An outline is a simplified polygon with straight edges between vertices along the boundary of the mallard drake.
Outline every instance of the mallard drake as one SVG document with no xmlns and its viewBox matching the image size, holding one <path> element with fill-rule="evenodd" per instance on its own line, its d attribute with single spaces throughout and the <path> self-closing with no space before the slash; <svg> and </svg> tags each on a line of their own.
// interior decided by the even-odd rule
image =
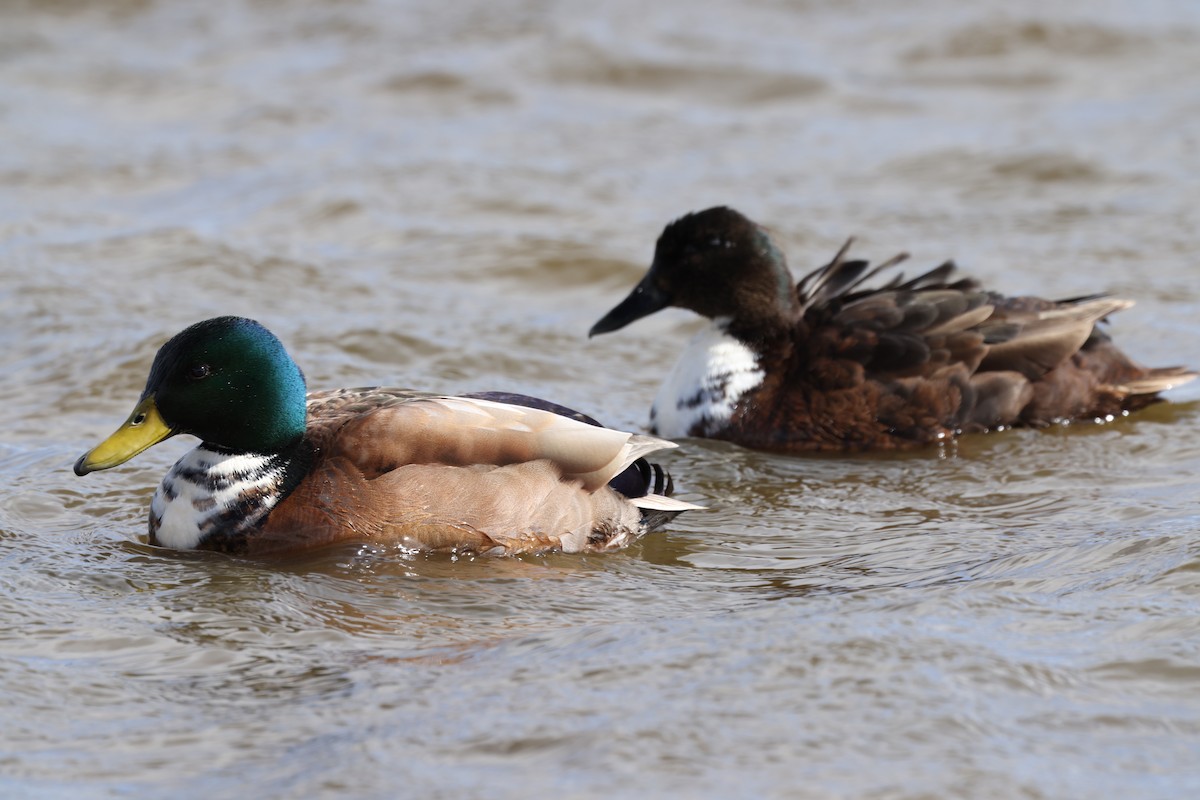
<svg viewBox="0 0 1200 800">
<path fill-rule="evenodd" d="M 498 554 L 557 549 L 568 552 L 613 550 L 695 506 L 672 498 L 671 477 L 643 456 L 676 445 L 660 439 L 608 429 L 572 410 L 527 396 L 494 393 L 449 397 L 385 388 L 343 389 L 306 394 L 305 377 L 277 338 L 261 324 L 246 318 L 220 317 L 195 324 L 170 339 L 157 353 L 140 400 L 122 427 L 75 463 L 76 475 L 115 467 L 170 436 L 184 432 L 199 437 L 201 444 L 183 456 L 164 478 L 150 504 L 149 542 L 176 549 L 202 549 L 252 555 L 296 551 L 344 540 L 392 543 L 418 550 Z"/>
<path fill-rule="evenodd" d="M 593 326 L 590 336 L 613 331 L 668 306 L 689 309 L 712 321 L 696 335 L 663 383 L 650 412 L 650 432 L 670 438 L 690 436 L 723 439 L 749 447 L 783 452 L 912 448 L 967 433 L 1064 421 L 1109 419 L 1158 401 L 1158 393 L 1197 377 L 1184 368 L 1145 368 L 1129 360 L 1096 324 L 1132 302 L 1099 294 L 1054 302 L 1033 297 L 1005 297 L 968 278 L 953 280 L 951 261 L 906 282 L 900 274 L 875 289 L 863 284 L 905 259 L 904 254 L 871 269 L 866 261 L 847 259 L 847 244 L 831 262 L 795 283 L 782 253 L 766 230 L 731 208 L 718 207 L 687 215 L 667 225 L 658 240 L 651 268 L 629 296 Z"/>
</svg>

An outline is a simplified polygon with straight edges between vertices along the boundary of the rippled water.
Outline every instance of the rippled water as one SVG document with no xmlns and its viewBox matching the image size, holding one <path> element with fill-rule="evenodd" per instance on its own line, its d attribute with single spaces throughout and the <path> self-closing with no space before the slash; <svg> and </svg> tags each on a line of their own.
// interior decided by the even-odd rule
<svg viewBox="0 0 1200 800">
<path fill-rule="evenodd" d="M 1107 289 L 1139 303 L 1112 320 L 1117 340 L 1145 363 L 1199 365 L 1200 7 L 1188 0 L 1134 3 L 770 2 L 213 2 L 30 0 L 0 6 L 0 708 L 0 794 L 5 796 L 702 797 L 1186 797 L 1200 792 L 1199 388 L 1184 387 L 1166 404 L 1113 424 L 991 434 L 909 456 L 782 458 L 694 440 L 666 458 L 686 498 L 711 505 L 617 555 L 450 561 L 349 546 L 276 565 L 166 552 L 142 543 L 150 493 L 188 441 L 170 441 L 115 471 L 76 479 L 69 464 L 128 414 L 157 346 L 185 324 L 224 312 L 255 316 L 281 335 L 316 388 L 385 382 L 440 391 L 515 390 L 544 395 L 623 426 L 640 426 L 661 375 L 696 322 L 675 311 L 589 342 L 584 331 L 642 275 L 661 225 L 685 211 L 727 202 L 775 229 L 797 271 L 822 263 L 850 233 L 868 258 L 906 250 L 930 265 L 950 255 L 997 290 L 1065 297 Z"/>
</svg>

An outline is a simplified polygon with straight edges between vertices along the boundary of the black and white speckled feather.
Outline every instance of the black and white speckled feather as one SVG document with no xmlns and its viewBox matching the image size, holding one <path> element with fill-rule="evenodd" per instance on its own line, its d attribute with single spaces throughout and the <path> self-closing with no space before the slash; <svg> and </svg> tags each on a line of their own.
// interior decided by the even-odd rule
<svg viewBox="0 0 1200 800">
<path fill-rule="evenodd" d="M 664 381 L 651 408 L 649 430 L 654 434 L 671 438 L 691 436 L 710 436 L 727 424 L 743 395 L 754 390 L 763 380 L 764 374 L 752 349 L 728 333 L 729 318 L 714 320 L 695 335 Z"/>
<path fill-rule="evenodd" d="M 201 446 L 185 454 L 165 476 L 152 500 L 149 526 L 150 542 L 177 549 L 193 549 L 214 533 L 233 539 L 243 536 L 257 525 L 279 501 L 284 494 L 286 464 L 280 455 L 228 454 Z"/>
</svg>

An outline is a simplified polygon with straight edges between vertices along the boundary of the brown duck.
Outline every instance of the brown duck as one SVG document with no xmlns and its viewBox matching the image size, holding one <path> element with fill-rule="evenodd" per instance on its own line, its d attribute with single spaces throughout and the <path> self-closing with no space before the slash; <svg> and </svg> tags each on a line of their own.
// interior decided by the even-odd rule
<svg viewBox="0 0 1200 800">
<path fill-rule="evenodd" d="M 965 433 L 1079 420 L 1107 420 L 1158 401 L 1159 393 L 1197 377 L 1184 368 L 1145 368 L 1128 359 L 1096 324 L 1132 302 L 1099 294 L 1054 302 L 1033 297 L 1005 297 L 968 278 L 953 280 L 954 265 L 948 262 L 908 281 L 899 274 L 874 289 L 864 284 L 907 258 L 902 255 L 872 269 L 866 261 L 846 259 L 847 244 L 830 263 L 795 283 L 782 254 L 766 230 L 731 208 L 719 207 L 687 215 L 669 224 L 658 239 L 653 264 L 635 290 L 591 329 L 590 335 L 611 332 L 667 306 L 689 309 L 712 321 L 691 342 L 661 387 L 650 414 L 650 432 L 670 438 L 690 436 L 723 439 L 749 447 L 785 452 L 913 448 Z"/>
<path fill-rule="evenodd" d="M 169 340 L 157 353 L 141 399 L 124 425 L 74 465 L 78 475 L 117 466 L 169 436 L 184 432 L 201 438 L 200 445 L 183 456 L 163 479 L 150 505 L 149 542 L 177 549 L 203 549 L 252 555 L 298 551 L 340 541 L 372 541 L 419 550 L 497 554 L 558 549 L 571 552 L 617 549 L 694 505 L 673 499 L 670 476 L 642 456 L 675 445 L 656 438 L 608 429 L 575 411 L 527 396 L 494 393 L 454 397 L 426 395 L 398 389 L 343 389 L 307 394 L 303 375 L 275 336 L 254 320 L 223 316 L 193 325 Z"/>
</svg>

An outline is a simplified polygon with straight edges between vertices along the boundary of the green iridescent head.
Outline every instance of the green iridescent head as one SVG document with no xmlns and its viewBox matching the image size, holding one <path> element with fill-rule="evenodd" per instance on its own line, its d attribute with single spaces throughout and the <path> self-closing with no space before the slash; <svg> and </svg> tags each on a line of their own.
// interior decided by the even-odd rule
<svg viewBox="0 0 1200 800">
<path fill-rule="evenodd" d="M 208 444 L 230 452 L 267 454 L 281 451 L 303 436 L 306 421 L 304 376 L 276 337 L 258 322 L 240 317 L 221 317 L 194 324 L 169 340 L 157 353 L 140 400 L 127 421 L 110 437 L 79 459 L 75 466 L 77 475 L 118 466 L 159 441 L 180 433 L 193 434 Z"/>
</svg>

